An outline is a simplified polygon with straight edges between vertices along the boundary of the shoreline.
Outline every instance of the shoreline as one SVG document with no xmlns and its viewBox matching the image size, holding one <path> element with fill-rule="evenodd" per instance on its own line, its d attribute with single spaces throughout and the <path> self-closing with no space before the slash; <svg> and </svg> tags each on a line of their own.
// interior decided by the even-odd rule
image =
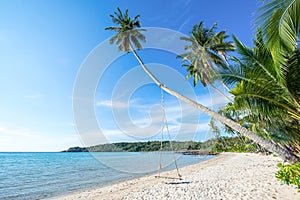
<svg viewBox="0 0 300 200">
<path fill-rule="evenodd" d="M 179 169 L 183 180 L 160 178 L 156 178 L 157 173 L 114 183 L 98 188 L 88 189 L 61 196 L 49 198 L 52 200 L 70 200 L 83 199 L 87 200 L 106 199 L 183 199 L 284 199 L 289 200 L 300 199 L 300 193 L 295 186 L 288 186 L 280 183 L 275 177 L 275 172 L 279 169 L 275 166 L 282 160 L 271 155 L 266 156 L 250 153 L 222 153 L 214 158 L 195 164 L 183 167 Z M 170 171 L 162 172 L 160 176 L 167 177 L 177 177 L 176 169 Z"/>
<path fill-rule="evenodd" d="M 98 190 L 103 190 L 101 189 L 117 186 L 118 188 L 118 184 L 124 184 L 131 181 L 138 181 L 148 177 L 150 178 L 150 177 L 157 180 L 162 179 L 156 176 L 158 176 L 158 171 L 154 171 L 147 174 L 141 174 L 140 176 L 136 177 L 132 177 L 124 180 L 120 180 L 113 182 L 105 184 L 102 186 L 98 186 L 90 188 L 81 189 L 81 190 L 74 191 L 56 196 L 50 197 L 45 198 L 44 200 L 72 200 L 75 198 L 81 199 L 80 195 L 88 192 L 89 193 Z M 208 159 L 201 162 L 188 165 L 181 167 L 178 168 L 180 172 L 186 167 L 197 165 L 200 163 L 203 163 L 211 161 L 218 158 L 219 155 L 221 155 L 220 153 L 218 154 L 213 155 L 214 157 Z M 166 170 L 161 171 L 160 176 L 163 176 L 167 174 L 169 175 L 170 174 L 174 176 L 178 176 L 177 175 L 176 169 L 173 169 L 164 171 Z M 198 155 L 192 154 L 193 156 L 197 156 Z M 183 156 L 186 154 L 182 154 Z M 204 155 L 200 155 L 198 156 L 202 156 Z M 206 156 L 210 156 L 212 155 L 208 155 Z M 85 153 L 87 152 L 82 152 Z"/>
</svg>

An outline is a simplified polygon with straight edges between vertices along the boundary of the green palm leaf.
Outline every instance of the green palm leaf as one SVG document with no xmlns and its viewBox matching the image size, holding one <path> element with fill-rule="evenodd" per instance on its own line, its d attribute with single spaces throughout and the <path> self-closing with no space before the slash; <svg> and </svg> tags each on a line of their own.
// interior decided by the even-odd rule
<svg viewBox="0 0 300 200">
<path fill-rule="evenodd" d="M 114 12 L 114 15 L 110 15 L 111 19 L 112 19 L 113 23 L 117 25 L 116 27 L 109 27 L 105 28 L 105 30 L 109 30 L 117 32 L 117 34 L 113 36 L 110 40 L 110 43 L 116 43 L 119 49 L 119 50 L 123 51 L 128 52 L 132 49 L 130 49 L 131 43 L 135 47 L 139 49 L 142 49 L 142 44 L 138 41 L 142 41 L 145 42 L 145 36 L 139 32 L 144 31 L 146 30 L 144 29 L 140 29 L 141 25 L 139 19 L 140 15 L 135 16 L 132 20 L 129 16 L 127 8 L 124 14 L 122 12 L 118 6 L 116 12 Z"/>
<path fill-rule="evenodd" d="M 198 84 L 199 80 L 205 88 L 208 84 L 212 85 L 216 80 L 221 80 L 217 68 L 226 66 L 226 54 L 231 51 L 234 51 L 234 45 L 230 42 L 225 42 L 225 39 L 228 37 L 224 31 L 214 33 L 217 26 L 216 22 L 212 27 L 208 29 L 204 27 L 204 22 L 200 22 L 199 24 L 194 26 L 191 33 L 191 37 L 181 37 L 180 39 L 188 42 L 189 44 L 184 47 L 187 52 L 177 56 L 177 58 L 181 58 L 182 62 L 182 66 L 187 68 L 188 73 L 187 78 L 193 77 L 194 87 Z"/>
<path fill-rule="evenodd" d="M 300 68 L 300 53 L 298 50 L 294 52 L 287 58 L 287 62 L 286 65 L 283 66 L 283 73 L 285 77 L 286 85 L 291 94 L 294 98 L 296 102 L 294 103 L 300 104 L 300 72 L 299 74 Z"/>
<path fill-rule="evenodd" d="M 272 55 L 276 63 L 277 68 L 282 62 L 286 51 L 290 52 L 295 50 L 297 48 L 300 30 L 300 17 L 299 13 L 300 9 L 300 0 L 265 0 L 258 11 L 258 16 L 255 21 L 255 25 L 262 28 L 262 32 L 267 39 L 267 42 L 271 50 Z"/>
<path fill-rule="evenodd" d="M 283 66 L 277 70 L 275 66 L 276 65 L 270 50 L 267 45 L 260 30 L 258 30 L 253 48 L 248 48 L 235 37 L 234 38 L 239 58 L 233 57 L 230 59 L 236 64 L 225 67 L 221 73 L 223 80 L 229 84 L 235 84 L 235 86 L 230 92 L 234 97 L 234 103 L 229 105 L 228 109 L 233 116 L 239 116 L 241 125 L 251 128 L 254 131 L 264 137 L 266 137 L 284 148 L 292 148 L 292 145 L 300 141 L 300 108 L 299 103 L 300 79 L 299 70 L 300 54 L 298 50 L 286 58 Z"/>
</svg>

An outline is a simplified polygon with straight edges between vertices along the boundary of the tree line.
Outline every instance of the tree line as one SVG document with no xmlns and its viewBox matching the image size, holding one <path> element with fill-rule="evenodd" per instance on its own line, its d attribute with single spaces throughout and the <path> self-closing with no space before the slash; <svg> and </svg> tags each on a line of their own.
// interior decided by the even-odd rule
<svg viewBox="0 0 300 200">
<path fill-rule="evenodd" d="M 232 152 L 253 152 L 266 151 L 265 149 L 243 137 L 222 137 L 217 139 L 211 139 L 203 142 L 187 141 L 172 141 L 172 146 L 170 145 L 170 141 L 158 141 L 136 142 L 123 142 L 97 145 L 88 147 L 72 147 L 62 152 L 143 152 L 166 151 L 174 151 L 183 152 L 195 150 L 200 150 L 205 151 L 209 153 Z"/>
</svg>

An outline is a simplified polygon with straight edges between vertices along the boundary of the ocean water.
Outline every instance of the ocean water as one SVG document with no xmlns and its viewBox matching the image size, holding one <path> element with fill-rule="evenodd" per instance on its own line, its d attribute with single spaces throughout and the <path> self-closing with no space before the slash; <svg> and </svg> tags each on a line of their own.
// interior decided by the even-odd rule
<svg viewBox="0 0 300 200">
<path fill-rule="evenodd" d="M 141 176 L 156 173 L 161 159 L 163 170 L 175 169 L 174 156 L 179 167 L 194 164 L 211 158 L 214 156 L 205 156 L 185 155 L 175 154 L 167 152 L 161 154 L 157 152 L 105 152 L 103 153 L 0 153 L 0 200 L 41 199 L 48 198 L 65 194 L 80 190 L 102 186 L 116 182 Z"/>
</svg>

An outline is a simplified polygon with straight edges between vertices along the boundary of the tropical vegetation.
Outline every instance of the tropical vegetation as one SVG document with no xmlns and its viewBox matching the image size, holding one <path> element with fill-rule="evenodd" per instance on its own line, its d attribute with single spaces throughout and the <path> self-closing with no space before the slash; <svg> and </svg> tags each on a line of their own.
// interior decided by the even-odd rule
<svg viewBox="0 0 300 200">
<path fill-rule="evenodd" d="M 184 47 L 186 53 L 176 56 L 182 59 L 182 66 L 186 67 L 188 74 L 186 77 L 188 79 L 193 76 L 194 86 L 196 86 L 199 80 L 204 87 L 208 85 L 212 86 L 215 89 L 220 93 L 224 95 L 214 84 L 216 80 L 220 80 L 221 78 L 218 72 L 218 67 L 223 67 L 227 66 L 227 61 L 226 56 L 230 51 L 234 51 L 234 46 L 232 42 L 225 41 L 228 36 L 225 31 L 214 33 L 217 26 L 216 22 L 210 29 L 205 28 L 203 20 L 198 25 L 194 25 L 190 37 L 181 37 L 180 39 L 190 43 Z"/>
<path fill-rule="evenodd" d="M 239 58 L 232 58 L 234 64 L 229 66 L 224 72 L 222 76 L 225 83 L 235 86 L 230 92 L 234 97 L 233 103 L 230 103 L 220 112 L 231 118 L 277 145 L 291 152 L 299 158 L 300 156 L 300 55 L 299 46 L 300 24 L 300 0 L 288 0 L 284 1 L 274 0 L 269 1 L 265 1 L 258 11 L 258 16 L 255 21 L 257 28 L 256 37 L 252 48 L 247 47 L 235 37 L 234 38 Z M 277 172 L 276 177 L 287 184 L 293 184 L 300 188 L 300 164 L 298 159 L 298 163 L 285 165 L 281 163 L 277 166 L 281 169 Z"/>
<path fill-rule="evenodd" d="M 204 28 L 204 22 L 194 25 L 190 37 L 180 38 L 190 43 L 184 47 L 187 52 L 177 56 L 182 60 L 182 66 L 188 70 L 187 78 L 193 78 L 194 86 L 201 82 L 202 86 L 211 86 L 223 95 L 228 95 L 229 103 L 218 112 L 212 110 L 174 91 L 163 84 L 150 72 L 136 52 L 134 48 L 142 49 L 140 41 L 145 41 L 145 37 L 141 33 L 142 29 L 139 20 L 139 15 L 130 20 L 127 9 L 124 14 L 119 10 L 110 16 L 117 27 L 108 27 L 107 30 L 117 31 L 116 35 L 111 38 L 111 43 L 116 43 L 120 50 L 132 52 L 145 71 L 162 90 L 186 102 L 224 124 L 225 132 L 245 138 L 276 154 L 290 163 L 296 163 L 300 161 L 300 55 L 299 45 L 300 24 L 300 0 L 264 0 L 258 10 L 255 22 L 256 34 L 252 47 L 247 47 L 233 35 L 234 43 L 226 40 L 228 37 L 224 31 L 216 32 L 216 23 L 210 28 Z M 288 183 L 298 184 L 299 178 L 299 170 L 298 163 L 290 166 L 281 165 L 281 171 L 277 174 L 278 178 L 283 179 Z M 221 140 L 220 133 L 216 132 L 217 139 L 220 149 L 225 148 L 225 140 Z M 222 83 L 228 92 L 221 92 L 214 83 Z M 293 171 L 292 176 L 286 171 Z M 235 56 L 229 54 L 234 50 Z"/>
<path fill-rule="evenodd" d="M 177 151 L 185 153 L 189 151 L 200 150 L 204 152 L 213 154 L 223 152 L 253 152 L 266 151 L 258 145 L 254 143 L 244 146 L 244 141 L 237 137 L 223 137 L 222 140 L 226 142 L 227 146 L 223 146 L 218 139 L 211 139 L 203 142 L 189 141 L 172 141 L 172 149 L 170 145 L 170 141 L 158 141 L 136 142 L 123 142 L 97 145 L 88 147 L 72 147 L 62 152 L 145 152 L 168 151 Z"/>
<path fill-rule="evenodd" d="M 287 184 L 288 185 L 292 184 L 295 185 L 300 189 L 300 163 L 295 164 L 291 164 L 285 165 L 283 163 L 279 163 L 278 166 L 281 169 L 276 173 L 276 177 L 280 180 Z"/>
<path fill-rule="evenodd" d="M 300 5 L 300 0 L 293 0 L 283 1 L 274 0 L 265 2 L 258 11 L 259 15 L 255 21 L 257 26 L 257 31 L 255 39 L 251 48 L 247 47 L 235 37 L 233 37 L 238 55 L 238 57 L 232 57 L 232 64 L 226 69 L 221 72 L 222 79 L 226 84 L 235 86 L 229 91 L 234 97 L 233 103 L 229 103 L 223 110 L 223 114 L 233 119 L 254 132 L 266 138 L 281 147 L 300 157 L 300 72 L 300 54 L 298 46 L 300 29 L 299 13 Z"/>
</svg>

